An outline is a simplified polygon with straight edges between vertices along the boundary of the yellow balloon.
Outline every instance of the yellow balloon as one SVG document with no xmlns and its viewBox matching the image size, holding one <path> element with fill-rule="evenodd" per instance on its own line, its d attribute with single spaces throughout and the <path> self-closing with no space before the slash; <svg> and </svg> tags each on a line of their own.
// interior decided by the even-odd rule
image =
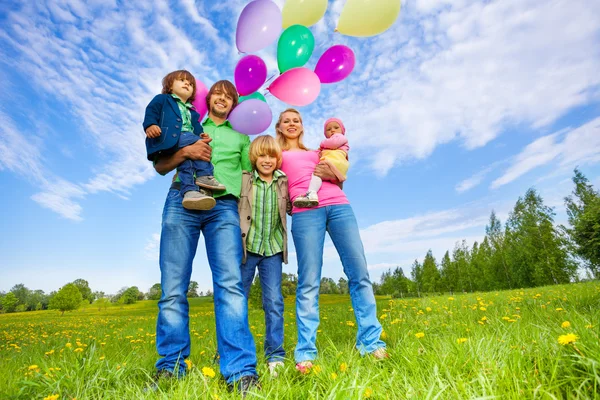
<svg viewBox="0 0 600 400">
<path fill-rule="evenodd" d="M 308 27 L 314 25 L 322 18 L 326 11 L 327 7 L 327 0 L 286 0 L 282 12 L 282 24 L 284 29 L 296 24 L 302 25 Z"/>
<path fill-rule="evenodd" d="M 336 31 L 346 35 L 362 37 L 373 36 L 381 33 L 387 30 L 396 20 L 400 12 L 401 4 L 401 0 L 347 0 L 340 17 Z"/>
</svg>

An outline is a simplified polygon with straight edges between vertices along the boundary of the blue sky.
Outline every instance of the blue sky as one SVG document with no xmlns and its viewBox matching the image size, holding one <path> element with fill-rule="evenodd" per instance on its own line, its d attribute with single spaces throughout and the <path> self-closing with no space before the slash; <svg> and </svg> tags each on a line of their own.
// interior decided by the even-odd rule
<svg viewBox="0 0 600 400">
<path fill-rule="evenodd" d="M 556 211 L 558 223 L 565 220 L 563 197 L 570 193 L 572 171 L 576 165 L 600 189 L 600 3 L 586 0 L 496 0 L 492 1 L 407 0 L 396 23 L 383 34 L 369 38 L 351 38 L 333 32 L 345 1 L 330 1 L 325 17 L 311 29 L 317 45 L 307 65 L 313 69 L 320 55 L 332 44 L 346 44 L 356 53 L 356 69 L 344 82 L 323 86 L 318 100 L 302 109 L 308 146 L 317 147 L 323 133 L 322 123 L 332 115 L 344 121 L 351 147 L 351 168 L 345 190 L 357 215 L 372 278 L 377 281 L 384 270 L 400 265 L 408 275 L 412 261 L 431 249 L 438 260 L 460 240 L 481 240 L 492 208 L 503 222 L 519 196 L 533 185 Z M 3 194 L 0 219 L 0 292 L 18 283 L 48 292 L 80 277 L 88 280 L 92 289 L 114 293 L 122 287 L 135 285 L 144 291 L 159 280 L 158 254 L 161 214 L 170 178 L 157 175 L 146 159 L 141 125 L 144 107 L 160 89 L 160 79 L 171 70 L 186 68 L 208 86 L 220 79 L 231 79 L 240 56 L 235 47 L 236 22 L 247 1 L 149 1 L 63 0 L 28 2 L 7 0 L 0 11 L 0 188 Z M 201 240 L 192 277 L 204 291 L 213 285 Z M 323 275 L 338 279 L 343 272 L 331 242 L 326 243 Z M 257 53 L 267 64 L 270 76 L 277 72 L 275 43 Z M 287 106 L 268 95 L 274 116 Z M 284 271 L 296 273 L 294 253 Z M 282 9 L 284 0 L 274 1 Z"/>
</svg>

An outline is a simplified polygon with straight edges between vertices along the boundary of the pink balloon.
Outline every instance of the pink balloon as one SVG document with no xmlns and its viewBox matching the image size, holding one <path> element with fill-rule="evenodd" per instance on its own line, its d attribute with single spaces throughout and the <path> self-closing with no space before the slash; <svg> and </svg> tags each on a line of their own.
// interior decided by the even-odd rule
<svg viewBox="0 0 600 400">
<path fill-rule="evenodd" d="M 248 55 L 239 60 L 235 68 L 234 77 L 237 90 L 240 95 L 244 96 L 252 93 L 258 90 L 263 85 L 266 80 L 267 74 L 267 68 L 265 62 L 260 57 L 253 55 Z"/>
<path fill-rule="evenodd" d="M 325 51 L 318 61 L 314 71 L 319 78 L 321 83 L 331 83 L 338 82 L 346 78 L 352 71 L 355 65 L 355 56 L 353 52 L 349 47 L 342 45 L 334 45 Z"/>
<path fill-rule="evenodd" d="M 320 90 L 320 84 L 319 77 L 310 69 L 303 67 L 291 69 L 279 76 L 267 89 L 269 92 L 282 101 L 293 106 L 304 106 L 310 104 L 318 97 Z"/>
<path fill-rule="evenodd" d="M 272 113 L 268 104 L 258 99 L 249 99 L 237 105 L 229 115 L 228 119 L 234 129 L 239 132 L 248 135 L 254 135 L 264 132 L 270 125 L 272 121 Z"/>
<path fill-rule="evenodd" d="M 254 0 L 245 6 L 238 20 L 236 32 L 236 45 L 239 51 L 245 53 L 257 51 L 266 47 L 278 38 L 282 29 L 282 15 L 278 6 L 270 0 Z"/>
<path fill-rule="evenodd" d="M 200 80 L 196 79 L 196 92 L 195 99 L 192 103 L 195 109 L 200 115 L 199 121 L 202 122 L 202 120 L 206 114 L 208 110 L 207 111 L 206 97 L 208 93 L 208 90 L 204 84 Z"/>
</svg>

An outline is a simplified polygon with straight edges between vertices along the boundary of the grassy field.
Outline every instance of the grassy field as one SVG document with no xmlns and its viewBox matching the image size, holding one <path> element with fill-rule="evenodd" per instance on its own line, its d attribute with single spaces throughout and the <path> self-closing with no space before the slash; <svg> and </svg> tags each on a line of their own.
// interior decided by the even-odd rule
<svg viewBox="0 0 600 400">
<path fill-rule="evenodd" d="M 277 380 L 268 376 L 262 350 L 264 327 L 263 311 L 250 309 L 250 323 L 257 343 L 262 389 L 247 398 L 292 399 L 469 399 L 589 399 L 600 398 L 600 282 L 587 283 L 522 290 L 407 299 L 378 298 L 378 312 L 391 358 L 382 362 L 360 356 L 354 348 L 356 325 L 348 296 L 321 295 L 321 322 L 318 339 L 319 357 L 311 373 L 303 376 L 297 372 L 291 358 Z M 0 315 L 0 399 L 226 399 L 236 397 L 228 393 L 213 359 L 216 350 L 214 316 L 209 298 L 191 300 L 192 369 L 183 380 L 162 382 L 158 391 L 145 392 L 157 357 L 154 345 L 157 302 L 146 301 L 121 308 L 116 306 L 101 311 L 91 306 L 62 316 L 53 311 Z M 294 298 L 287 298 L 285 348 L 291 356 L 295 342 Z"/>
</svg>

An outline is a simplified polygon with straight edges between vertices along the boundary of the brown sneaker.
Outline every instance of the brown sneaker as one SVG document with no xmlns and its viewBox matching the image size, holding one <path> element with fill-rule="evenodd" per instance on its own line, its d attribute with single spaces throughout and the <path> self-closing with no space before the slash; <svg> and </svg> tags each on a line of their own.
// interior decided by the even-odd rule
<svg viewBox="0 0 600 400">
<path fill-rule="evenodd" d="M 228 388 L 230 392 L 236 391 L 240 394 L 242 398 L 246 398 L 249 391 L 258 390 L 262 389 L 258 379 L 258 375 L 247 375 L 242 377 L 238 380 L 232 383 L 228 384 Z"/>
<path fill-rule="evenodd" d="M 389 358 L 389 354 L 386 349 L 385 347 L 380 347 L 370 353 L 376 360 L 381 360 Z"/>
<path fill-rule="evenodd" d="M 195 184 L 200 187 L 213 190 L 222 191 L 226 190 L 226 187 L 215 179 L 213 176 L 198 176 L 200 177 L 196 177 Z"/>
<path fill-rule="evenodd" d="M 182 202 L 183 207 L 189 210 L 210 210 L 217 204 L 214 198 L 198 191 L 189 191 L 184 194 L 184 198 Z"/>
<path fill-rule="evenodd" d="M 311 208 L 315 207 L 319 205 L 319 202 L 317 193 L 308 191 L 305 196 L 298 196 L 293 202 L 294 207 L 301 208 Z"/>
</svg>

